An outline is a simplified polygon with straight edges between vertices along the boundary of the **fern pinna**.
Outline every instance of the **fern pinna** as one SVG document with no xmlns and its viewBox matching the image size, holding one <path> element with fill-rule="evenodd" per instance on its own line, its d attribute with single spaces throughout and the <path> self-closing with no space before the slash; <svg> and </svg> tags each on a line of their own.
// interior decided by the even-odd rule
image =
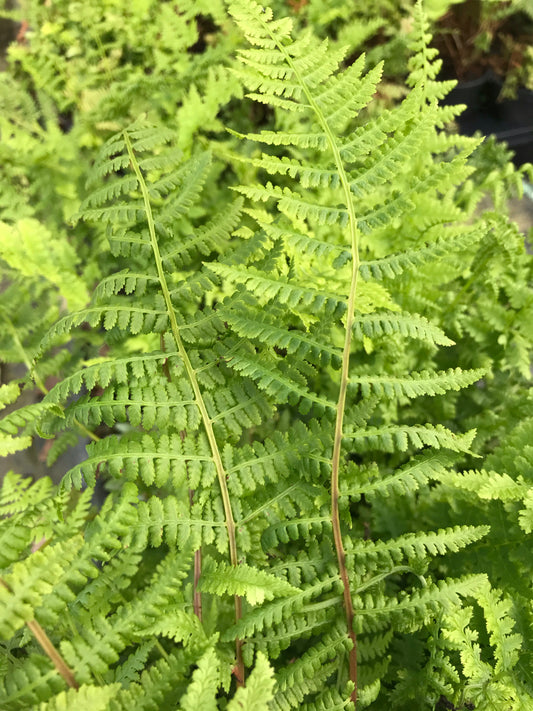
<svg viewBox="0 0 533 711">
<path fill-rule="evenodd" d="M 437 367 L 441 347 L 454 346 L 422 290 L 434 273 L 457 271 L 462 260 L 473 258 L 491 226 L 479 219 L 461 227 L 456 188 L 471 175 L 467 160 L 478 141 L 453 139 L 438 131 L 458 110 L 437 106 L 448 87 L 435 81 L 436 68 L 420 6 L 416 14 L 412 90 L 403 103 L 374 117 L 366 112 L 380 80 L 380 66 L 364 74 L 364 57 L 344 67 L 346 52 L 316 41 L 308 30 L 292 40 L 290 18 L 274 20 L 272 11 L 253 2 L 235 0 L 228 9 L 252 47 L 241 51 L 234 72 L 255 99 L 276 111 L 277 129 L 239 136 L 270 148 L 264 153 L 247 143 L 224 153 L 256 170 L 257 182 L 237 186 L 224 211 L 206 219 L 200 205 L 209 199 L 212 157 L 198 148 L 187 161 L 173 146 L 174 133 L 140 121 L 109 139 L 99 152 L 79 218 L 105 227 L 116 262 L 127 265 L 98 284 L 90 306 L 59 321 L 40 346 L 43 352 L 64 343 L 79 327 L 105 330 L 106 344 L 49 391 L 38 410 L 39 433 L 53 437 L 80 427 L 93 434 L 86 459 L 68 473 L 58 498 L 41 487 L 23 516 L 24 482 L 9 479 L 4 513 L 11 529 L 0 593 L 8 611 L 0 623 L 3 636 L 22 635 L 25 652 L 2 691 L 6 709 L 43 702 L 43 708 L 130 708 L 325 709 L 411 707 L 413 697 L 432 709 L 441 697 L 465 699 L 461 686 L 461 667 L 473 691 L 487 669 L 476 667 L 474 608 L 460 605 L 470 597 L 485 614 L 488 632 L 507 666 L 497 694 L 518 682 L 513 673 L 520 637 L 496 618 L 510 606 L 473 564 L 462 577 L 451 577 L 437 556 L 462 551 L 487 536 L 490 521 L 414 532 L 405 527 L 399 513 L 440 485 L 461 487 L 453 467 L 473 452 L 475 431 L 455 431 L 453 396 L 443 422 L 418 418 L 414 401 L 468 389 L 486 374 L 485 368 Z M 87 525 L 90 490 L 77 497 L 68 488 L 94 484 L 100 476 L 112 491 L 100 513 Z M 36 624 L 49 631 L 63 669 L 28 634 Z M 43 546 L 17 562 L 31 541 L 23 531 L 29 520 L 42 526 Z M 404 283 L 418 277 L 423 285 L 408 299 Z M 407 670 L 404 655 L 412 648 L 417 658 Z M 4 432 L 19 426 L 7 416 Z"/>
</svg>

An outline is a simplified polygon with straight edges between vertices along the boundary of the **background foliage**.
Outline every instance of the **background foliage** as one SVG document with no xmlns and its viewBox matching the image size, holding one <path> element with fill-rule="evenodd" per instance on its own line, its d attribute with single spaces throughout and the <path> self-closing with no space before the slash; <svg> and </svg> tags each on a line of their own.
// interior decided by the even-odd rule
<svg viewBox="0 0 533 711">
<path fill-rule="evenodd" d="M 0 454 L 10 455 L 45 437 L 48 464 L 78 443 L 89 442 L 86 457 L 65 473 L 61 488 L 11 472 L 4 479 L 0 500 L 2 708 L 342 709 L 354 705 L 354 641 L 357 637 L 357 708 L 527 709 L 533 690 L 531 592 L 533 409 L 530 387 L 532 324 L 531 262 L 522 235 L 506 215 L 506 198 L 521 191 L 523 175 L 493 143 L 455 136 L 452 122 L 460 109 L 438 105 L 453 84 L 437 80 L 440 67 L 421 6 L 383 2 L 356 8 L 352 2 L 270 3 L 266 9 L 249 2 L 61 2 L 24 4 L 23 25 L 0 78 L 0 274 L 1 363 L 18 365 L 17 376 L 1 386 Z M 428 18 L 438 17 L 450 4 L 429 3 Z M 23 397 L 37 388 L 42 397 L 27 406 Z M 489 195 L 495 209 L 480 214 L 479 205 Z"/>
</svg>

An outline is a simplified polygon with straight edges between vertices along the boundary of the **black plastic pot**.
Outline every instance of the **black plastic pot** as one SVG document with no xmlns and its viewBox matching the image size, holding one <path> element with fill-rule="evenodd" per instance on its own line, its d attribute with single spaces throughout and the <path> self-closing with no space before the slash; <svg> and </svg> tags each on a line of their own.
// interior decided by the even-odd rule
<svg viewBox="0 0 533 711">
<path fill-rule="evenodd" d="M 519 88 L 516 99 L 498 100 L 504 82 L 490 70 L 477 80 L 459 83 L 446 99 L 445 104 L 466 104 L 467 108 L 458 119 L 460 132 L 465 135 L 473 135 L 477 130 L 487 136 L 494 135 L 499 141 L 504 141 L 515 154 L 513 161 L 517 166 L 527 162 L 533 162 L 533 92 L 523 88 Z"/>
</svg>

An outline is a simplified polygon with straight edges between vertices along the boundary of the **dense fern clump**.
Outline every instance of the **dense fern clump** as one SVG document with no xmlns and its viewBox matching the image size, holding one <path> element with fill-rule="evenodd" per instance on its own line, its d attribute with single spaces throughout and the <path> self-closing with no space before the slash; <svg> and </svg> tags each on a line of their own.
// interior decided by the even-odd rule
<svg viewBox="0 0 533 711">
<path fill-rule="evenodd" d="M 86 458 L 67 471 L 59 489 L 9 473 L 1 491 L 0 633 L 5 654 L 0 699 L 5 709 L 280 709 L 434 709 L 442 706 L 525 709 L 531 694 L 531 563 L 526 551 L 533 526 L 531 487 L 531 399 L 524 387 L 529 376 L 531 265 L 516 230 L 499 211 L 480 216 L 474 210 L 481 189 L 474 167 L 480 140 L 459 138 L 443 130 L 461 109 L 438 105 L 451 86 L 436 80 L 439 68 L 420 3 L 415 10 L 408 93 L 403 102 L 379 112 L 371 110 L 383 66 L 365 67 L 365 56 L 347 62 L 347 52 L 250 0 L 233 0 L 218 14 L 241 37 L 230 85 L 273 113 L 269 128 L 229 124 L 230 140 L 192 142 L 166 122 L 143 116 L 109 136 L 96 153 L 72 227 L 107 248 L 110 266 L 87 299 L 87 280 L 73 281 L 77 257 L 65 239 L 57 249 L 66 266 L 53 271 L 25 258 L 25 240 L 1 258 L 17 278 L 27 269 L 28 301 L 47 277 L 69 301 L 60 309 L 48 289 L 44 321 L 56 321 L 38 340 L 34 321 L 25 339 L 23 314 L 12 320 L 4 349 L 17 348 L 44 395 L 40 402 L 16 409 L 0 420 L 0 446 L 6 454 L 28 446 L 36 434 L 51 440 L 51 459 L 82 435 L 89 439 Z M 16 402 L 18 382 L 0 389 L 0 405 Z M 105 504 L 97 511 L 90 503 L 96 487 L 105 488 Z M 62 375 L 54 383 L 43 380 L 59 363 Z M 506 550 L 506 574 L 502 574 L 499 544 Z"/>
</svg>

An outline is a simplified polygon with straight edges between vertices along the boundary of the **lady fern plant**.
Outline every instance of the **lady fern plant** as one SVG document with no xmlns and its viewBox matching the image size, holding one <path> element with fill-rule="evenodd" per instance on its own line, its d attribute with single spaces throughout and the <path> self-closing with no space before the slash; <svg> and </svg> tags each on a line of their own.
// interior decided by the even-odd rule
<svg viewBox="0 0 533 711">
<path fill-rule="evenodd" d="M 57 495 L 43 482 L 32 486 L 13 475 L 5 480 L 3 494 L 4 557 L 0 588 L 6 659 L 1 697 L 5 708 L 131 708 L 274 709 L 413 708 L 437 708 L 440 701 L 491 709 L 498 699 L 515 709 L 526 708 L 528 676 L 517 664 L 528 613 L 512 610 L 506 593 L 493 588 L 480 552 L 493 522 L 474 514 L 439 526 L 434 503 L 473 487 L 487 475 L 477 463 L 489 450 L 460 415 L 465 402 L 474 421 L 476 394 L 490 382 L 491 352 L 482 338 L 476 367 L 462 368 L 447 329 L 450 324 L 460 339 L 465 316 L 454 308 L 458 283 L 503 224 L 496 216 L 475 220 L 461 204 L 461 191 L 474 170 L 467 161 L 478 144 L 440 131 L 458 111 L 437 105 L 449 87 L 436 81 L 437 67 L 420 5 L 415 20 L 410 95 L 396 107 L 374 116 L 365 113 L 380 82 L 380 66 L 364 73 L 364 57 L 344 67 L 345 52 L 315 40 L 310 29 L 292 38 L 292 22 L 253 2 L 232 1 L 228 12 L 252 47 L 240 50 L 234 73 L 253 99 L 274 109 L 277 124 L 270 130 L 236 135 L 247 143 L 213 148 L 219 162 L 202 145 L 183 157 L 172 130 L 140 120 L 103 143 L 88 180 L 89 193 L 76 216 L 107 236 L 119 269 L 100 281 L 87 308 L 63 316 L 42 340 L 35 369 L 44 357 L 85 340 L 63 376 L 38 405 L 20 409 L 0 420 L 4 441 L 35 432 L 60 439 L 80 430 L 91 435 L 86 459 L 68 472 Z M 257 176 L 227 192 L 225 208 L 207 219 L 204 210 L 220 159 L 231 160 L 235 173 Z M 522 532 L 531 533 L 529 496 L 523 474 L 507 497 L 519 502 Z M 90 511 L 91 486 L 103 478 L 111 491 L 98 515 Z M 434 282 L 446 286 L 442 308 L 427 298 Z M 487 632 L 494 660 L 481 659 L 478 638 Z M 13 388 L 0 393 L 6 403 L 14 398 Z M 524 308 L 514 292 L 513 314 Z"/>
</svg>

